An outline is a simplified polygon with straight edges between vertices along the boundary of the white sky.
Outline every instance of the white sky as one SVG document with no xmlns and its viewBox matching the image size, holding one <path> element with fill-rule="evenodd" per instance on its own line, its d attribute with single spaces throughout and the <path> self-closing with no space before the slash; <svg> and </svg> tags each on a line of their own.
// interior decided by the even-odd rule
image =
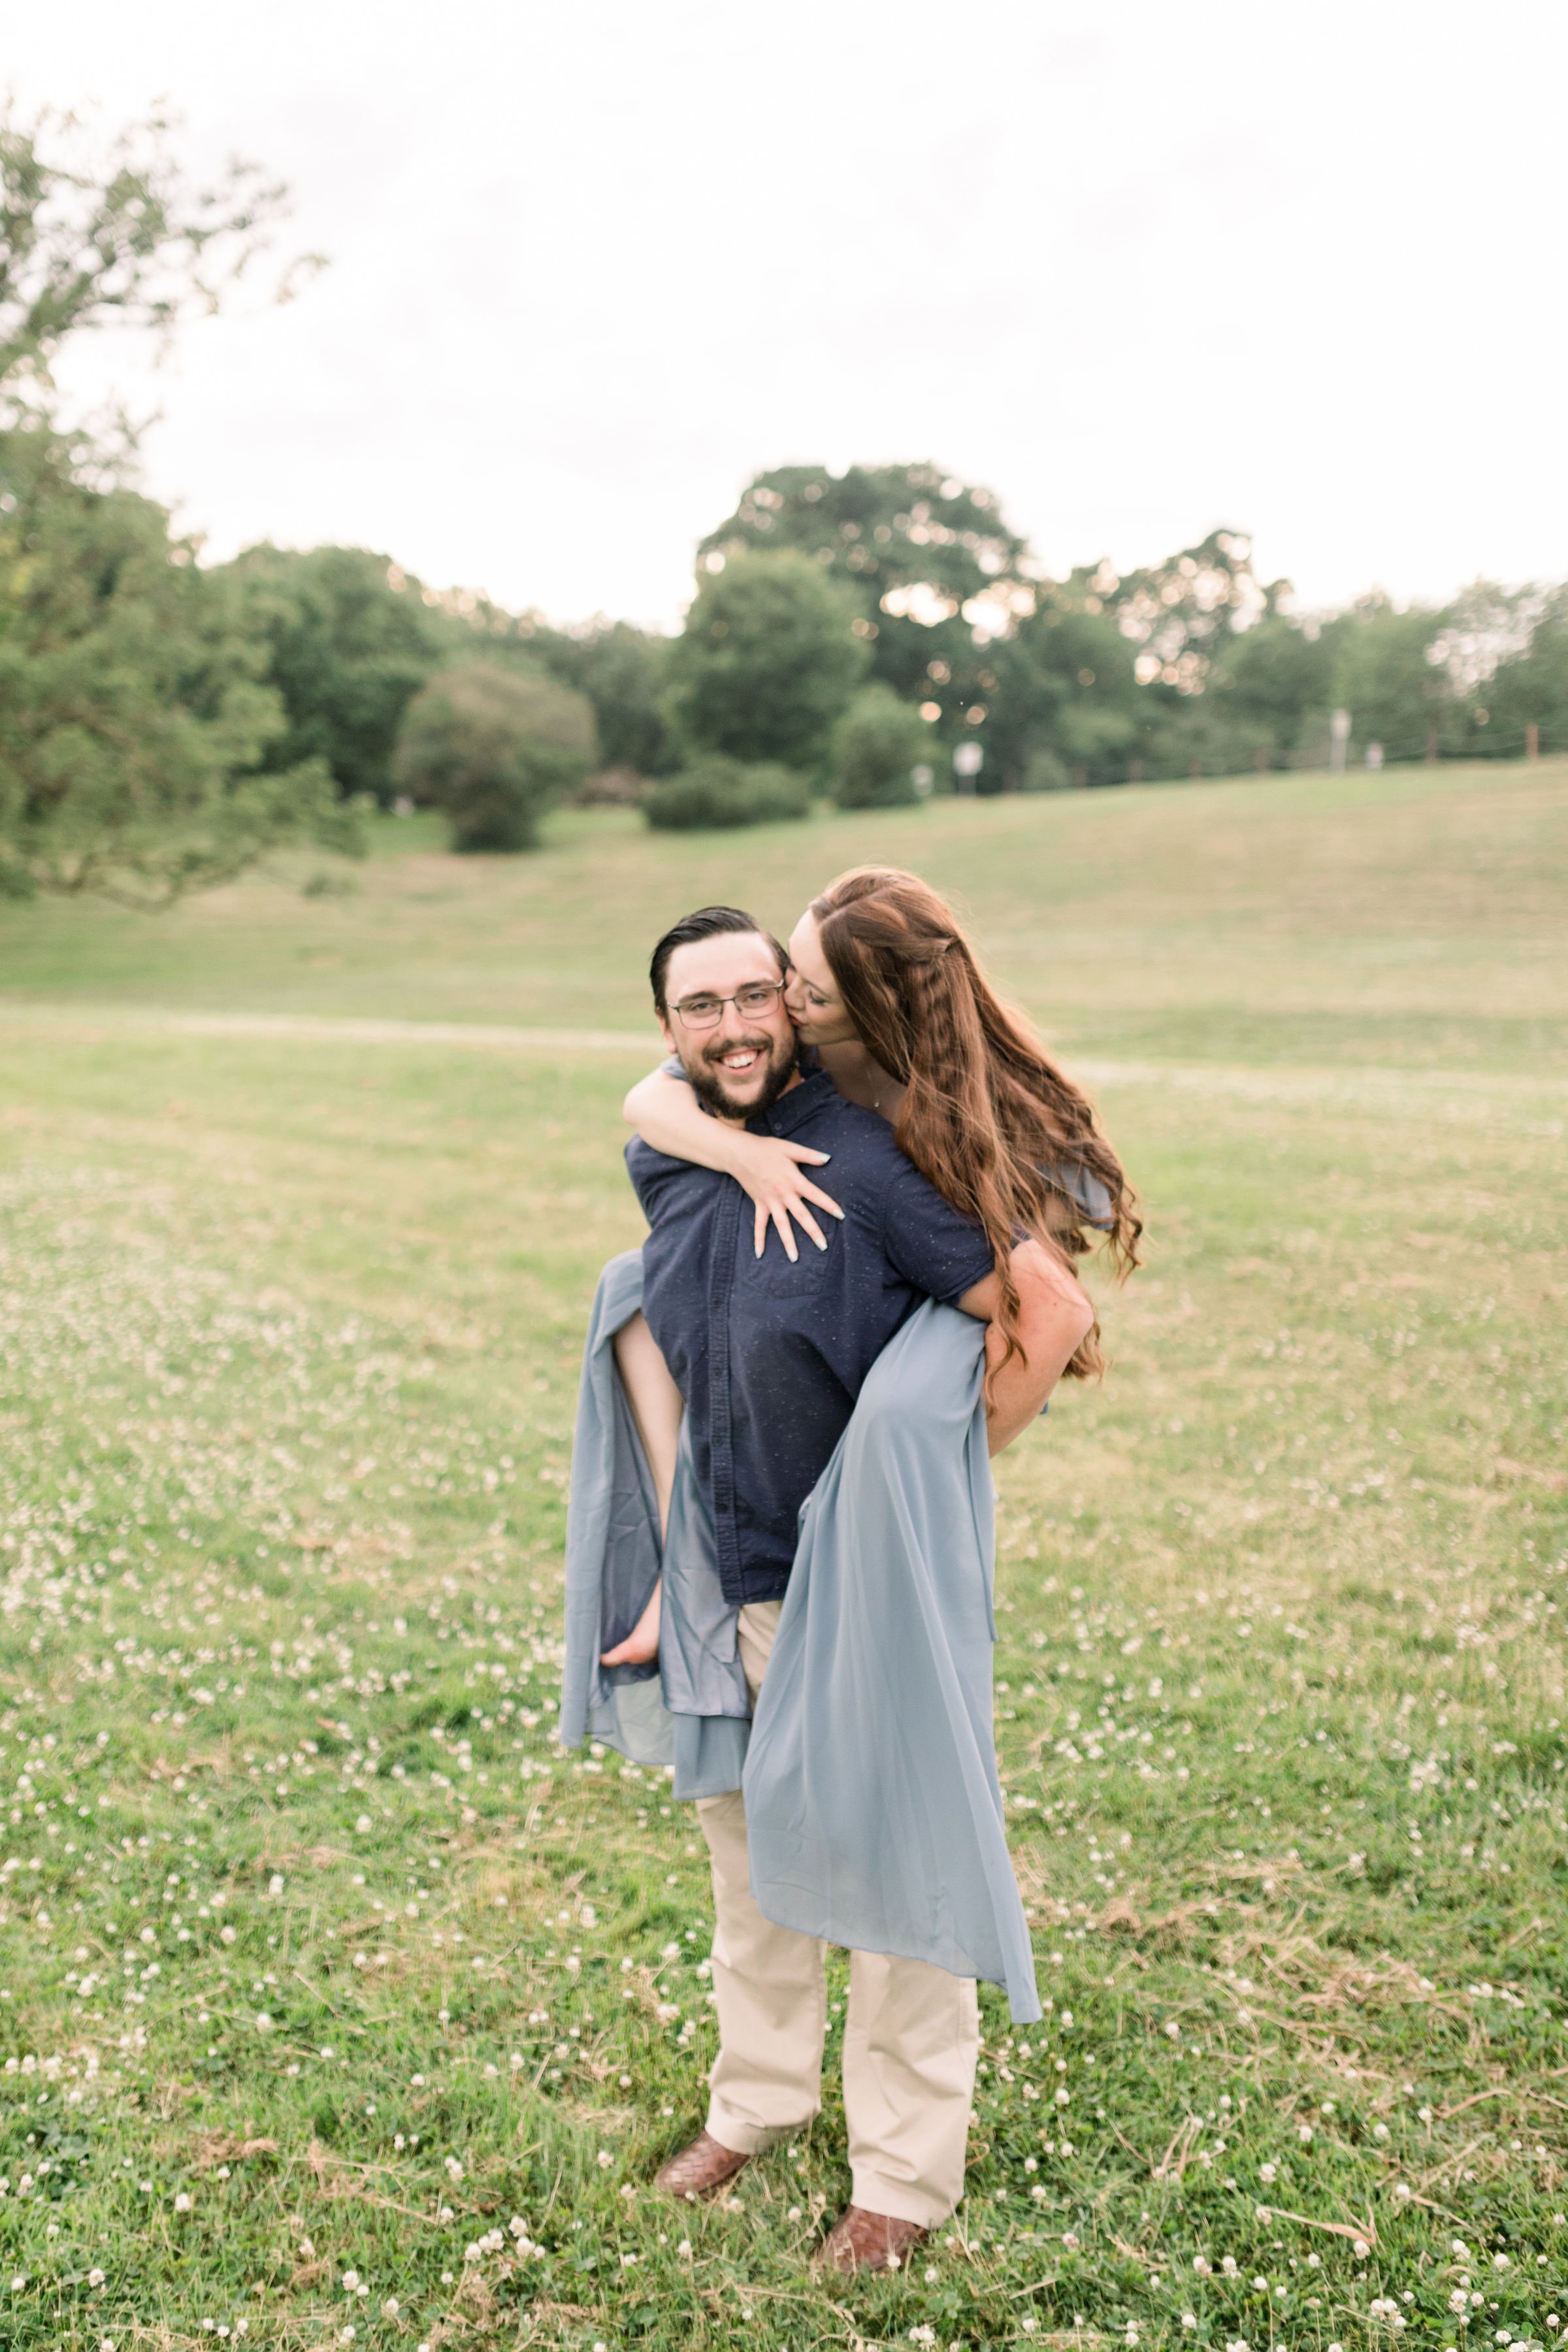
<svg viewBox="0 0 1568 2352">
<path fill-rule="evenodd" d="M 327 250 L 333 266 L 293 308 L 194 326 L 155 383 L 129 347 L 100 345 L 79 394 L 111 375 L 133 404 L 164 411 L 147 445 L 147 482 L 224 556 L 249 541 L 368 542 L 427 577 L 571 618 L 598 610 L 669 625 L 689 593 L 692 547 L 760 465 L 926 457 L 993 488 L 1047 565 L 1153 560 L 1222 523 L 1255 532 L 1260 567 L 1321 604 L 1379 581 L 1399 596 L 1441 596 L 1468 578 L 1568 575 L 1562 108 L 1568 64 L 1563 0 L 1208 0 L 1208 5 L 952 0 L 79 0 L 47 10 L 6 0 L 4 70 L 24 102 L 100 103 L 110 123 L 165 95 L 187 118 L 186 149 L 205 167 L 237 148 L 292 182 L 295 245 Z"/>
</svg>

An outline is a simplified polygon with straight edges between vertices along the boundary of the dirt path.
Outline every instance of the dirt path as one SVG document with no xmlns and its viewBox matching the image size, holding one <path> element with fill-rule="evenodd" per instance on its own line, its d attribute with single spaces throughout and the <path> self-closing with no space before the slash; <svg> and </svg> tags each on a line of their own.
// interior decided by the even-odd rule
<svg viewBox="0 0 1568 2352">
<path fill-rule="evenodd" d="M 471 1051 L 612 1052 L 653 1060 L 660 1049 L 654 1031 L 529 1026 L 270 1013 L 187 1012 L 154 1007 L 19 1003 L 0 1000 L 0 1024 L 85 1037 L 153 1035 L 275 1039 L 307 1045 L 407 1045 Z M 1568 1099 L 1568 1079 L 1509 1073 L 1398 1068 L 1355 1065 L 1329 1067 L 1192 1063 L 1123 1062 L 1095 1057 L 1070 1063 L 1075 1074 L 1089 1086 L 1144 1086 L 1202 1096 L 1275 1103 L 1364 1108 L 1382 1104 L 1466 1124 L 1517 1110 L 1531 1101 L 1545 1108 Z M 1561 1132 L 1560 1119 L 1546 1123 Z"/>
</svg>

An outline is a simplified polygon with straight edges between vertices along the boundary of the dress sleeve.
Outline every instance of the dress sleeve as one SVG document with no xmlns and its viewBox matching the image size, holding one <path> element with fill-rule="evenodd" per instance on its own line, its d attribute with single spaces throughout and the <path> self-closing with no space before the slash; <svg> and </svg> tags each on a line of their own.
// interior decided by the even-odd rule
<svg viewBox="0 0 1568 2352">
<path fill-rule="evenodd" d="M 994 1255 L 983 1229 L 956 1212 L 917 1169 L 907 1165 L 894 1175 L 883 1198 L 883 1244 L 887 1256 L 908 1282 L 942 1303 L 951 1303 L 994 1272 Z"/>
</svg>

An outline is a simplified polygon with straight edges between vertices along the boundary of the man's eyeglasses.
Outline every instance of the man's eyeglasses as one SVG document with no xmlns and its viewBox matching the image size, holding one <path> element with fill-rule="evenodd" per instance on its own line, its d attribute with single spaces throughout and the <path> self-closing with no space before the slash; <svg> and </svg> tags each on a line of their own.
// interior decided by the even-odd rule
<svg viewBox="0 0 1568 2352">
<path fill-rule="evenodd" d="M 709 1030 L 720 1024 L 726 1005 L 733 1003 L 742 1016 L 761 1021 L 773 1013 L 785 983 L 782 980 L 770 983 L 751 983 L 726 998 L 700 992 L 668 1008 L 692 1031 Z"/>
</svg>

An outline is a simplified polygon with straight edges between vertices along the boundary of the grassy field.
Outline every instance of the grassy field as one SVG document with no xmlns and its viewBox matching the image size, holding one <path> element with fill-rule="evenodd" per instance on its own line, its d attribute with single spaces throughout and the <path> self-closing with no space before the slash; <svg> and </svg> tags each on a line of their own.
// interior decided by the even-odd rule
<svg viewBox="0 0 1568 2352">
<path fill-rule="evenodd" d="M 89 907 L 0 907 L 0 2341 L 9 2352 L 142 2347 L 814 2346 L 1547 2346 L 1568 2333 L 1568 1909 L 1563 1615 L 1568 1583 L 1563 1130 L 1568 1113 L 1568 769 L 1549 763 L 978 803 L 680 843 L 599 813 L 561 817 L 537 857 L 458 863 L 415 824 L 388 824 L 363 869 L 289 866 L 155 922 Z M 671 2210 L 647 2181 L 702 2116 L 710 1903 L 696 1824 L 658 1778 L 555 1749 L 561 1538 L 577 1351 L 596 1266 L 640 1229 L 619 1164 L 618 1101 L 640 1047 L 486 1042 L 486 1025 L 638 1033 L 652 934 L 705 897 L 737 898 L 783 928 L 828 875 L 868 857 L 910 861 L 963 897 L 996 970 L 1093 1084 L 1148 1205 L 1150 1266 L 1105 1308 L 1111 1376 L 1068 1397 L 1002 1465 L 998 1739 L 1048 2018 L 1019 2036 L 992 1994 L 967 2201 L 907 2273 L 827 2291 L 805 2263 L 847 2188 L 840 2111 L 750 2169 L 722 2209 Z M 471 1045 L 407 1038 L 420 1020 L 471 1029 Z"/>
</svg>

